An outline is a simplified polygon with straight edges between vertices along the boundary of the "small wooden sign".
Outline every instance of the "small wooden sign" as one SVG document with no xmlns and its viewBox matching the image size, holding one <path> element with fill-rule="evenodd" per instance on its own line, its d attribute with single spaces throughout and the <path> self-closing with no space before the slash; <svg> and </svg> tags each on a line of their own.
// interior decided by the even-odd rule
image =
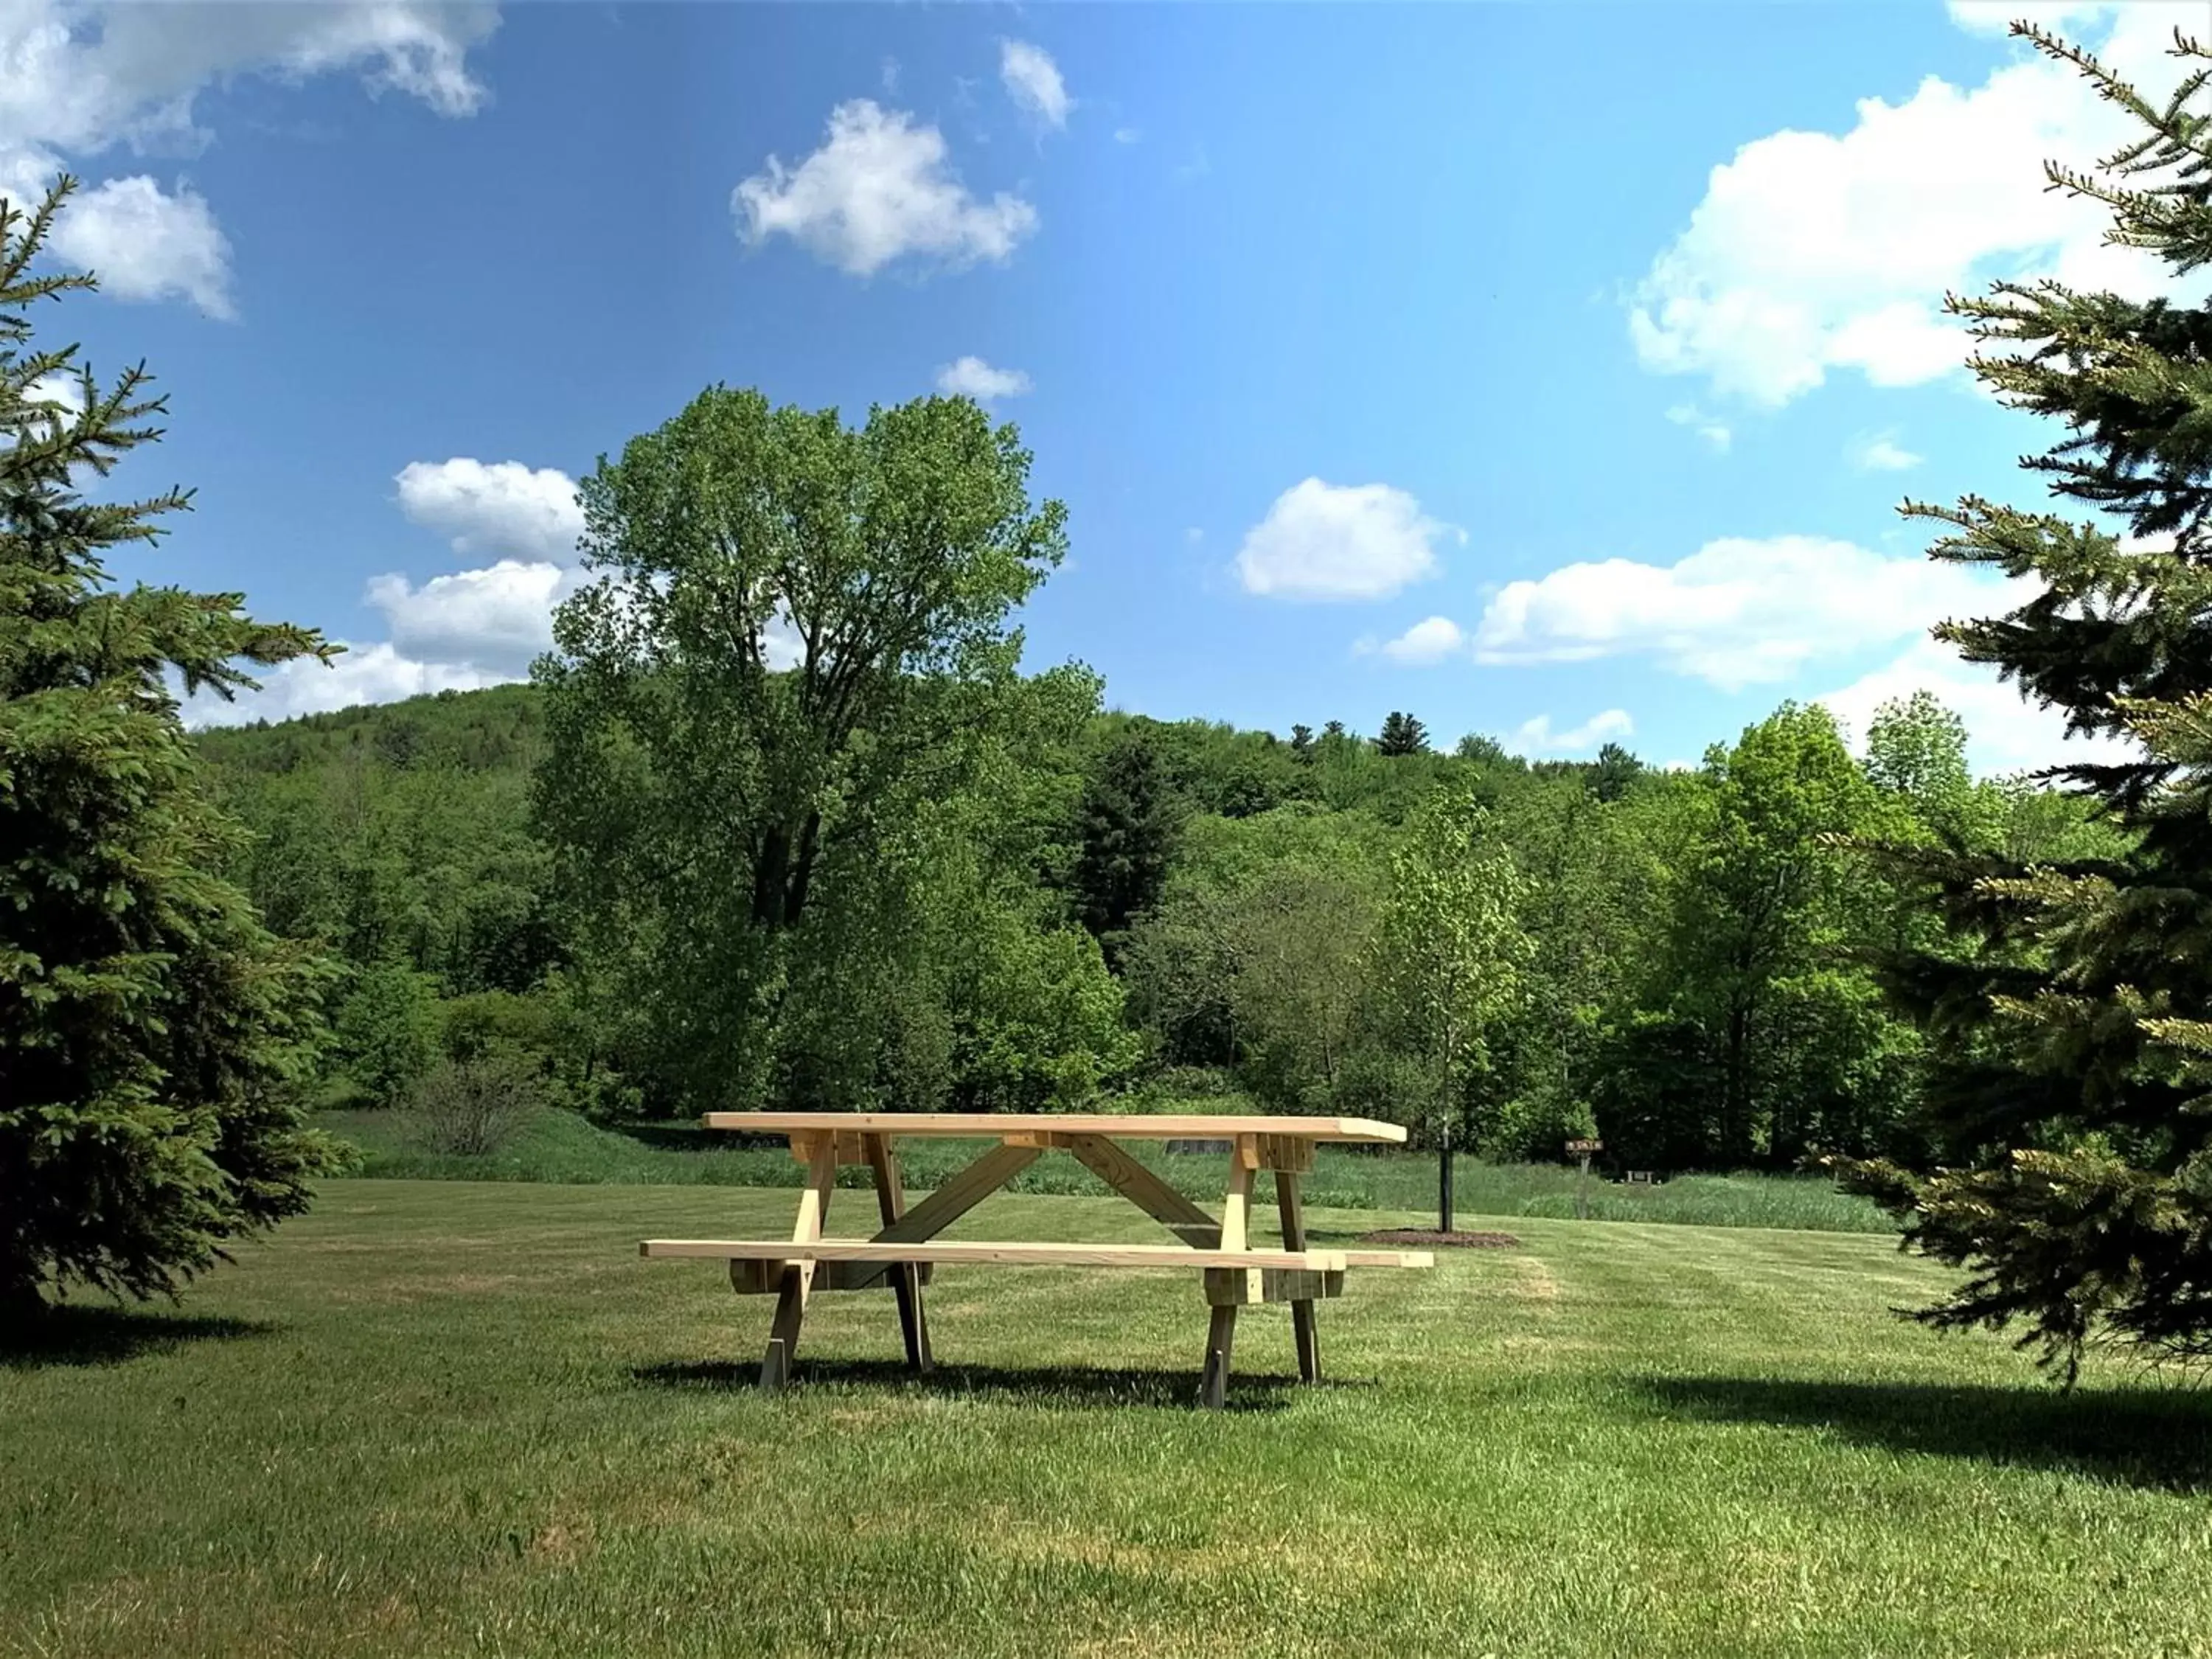
<svg viewBox="0 0 2212 1659">
<path fill-rule="evenodd" d="M 1602 1141 L 1596 1139 L 1577 1139 L 1566 1140 L 1565 1150 L 1570 1154 L 1589 1154 L 1602 1151 Z"/>
</svg>

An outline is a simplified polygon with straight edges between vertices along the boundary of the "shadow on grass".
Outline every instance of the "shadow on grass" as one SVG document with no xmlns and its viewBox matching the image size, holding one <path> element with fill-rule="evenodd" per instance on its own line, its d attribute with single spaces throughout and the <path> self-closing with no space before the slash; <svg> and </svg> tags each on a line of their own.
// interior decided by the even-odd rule
<svg viewBox="0 0 2212 1659">
<path fill-rule="evenodd" d="M 794 1373 L 793 1388 L 844 1387 L 878 1389 L 890 1393 L 990 1400 L 1056 1407 L 1200 1409 L 1197 1370 L 1065 1367 L 1006 1367 L 941 1364 L 927 1375 L 913 1374 L 901 1361 L 807 1359 L 800 1358 Z M 633 1379 L 647 1386 L 682 1389 L 750 1389 L 757 1384 L 757 1362 L 667 1362 L 633 1369 Z M 1302 1386 L 1294 1376 L 1273 1373 L 1231 1374 L 1225 1409 L 1231 1413 L 1280 1412 Z M 1324 1389 L 1372 1388 L 1371 1382 L 1325 1380 L 1317 1386 Z"/>
<path fill-rule="evenodd" d="M 1664 1410 L 1713 1421 L 1750 1422 L 1826 1429 L 1858 1443 L 1903 1452 L 1973 1458 L 1997 1465 L 2058 1470 L 2112 1482 L 2183 1493 L 2212 1492 L 2212 1392 L 2155 1386 L 2062 1391 L 2049 1384 L 2013 1388 L 1912 1383 L 1851 1383 L 1802 1380 L 1700 1377 L 1643 1379 L 1640 1385 Z"/>
<path fill-rule="evenodd" d="M 99 1305 L 63 1304 L 24 1322 L 0 1324 L 0 1369 L 21 1370 L 53 1366 L 85 1366 L 118 1364 L 144 1354 L 169 1351 L 191 1343 L 268 1334 L 278 1328 L 271 1323 L 221 1316 L 179 1314 Z"/>
</svg>

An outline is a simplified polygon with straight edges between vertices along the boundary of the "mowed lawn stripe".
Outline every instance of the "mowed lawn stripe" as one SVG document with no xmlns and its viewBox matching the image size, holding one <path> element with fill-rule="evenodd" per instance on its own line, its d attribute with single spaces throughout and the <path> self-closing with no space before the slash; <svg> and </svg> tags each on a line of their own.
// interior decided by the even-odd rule
<svg viewBox="0 0 2212 1659">
<path fill-rule="evenodd" d="M 27 1653 L 1683 1654 L 2212 1653 L 2212 1431 L 2198 1399 L 2105 1367 L 2074 1397 L 2056 1395 L 1999 1339 L 1936 1337 L 1890 1314 L 1942 1282 L 1881 1237 L 1488 1218 L 1522 1248 L 1443 1252 L 1433 1273 L 1360 1272 L 1321 1313 L 1326 1388 L 1297 1389 L 1285 1310 L 1246 1311 L 1228 1413 L 1191 1410 L 1205 1321 L 1196 1279 L 1057 1268 L 943 1267 L 928 1297 L 941 1376 L 909 1383 L 888 1292 L 824 1295 L 810 1312 L 794 1390 L 777 1400 L 751 1394 L 769 1304 L 732 1296 L 712 1263 L 640 1261 L 642 1236 L 772 1237 L 789 1223 L 787 1191 L 346 1181 L 313 1212 L 195 1288 L 167 1326 L 137 1316 L 72 1326 L 82 1352 L 0 1368 L 0 1650 Z M 1014 1195 L 992 1200 L 952 1235 L 1139 1240 L 1159 1236 L 1117 1200 Z M 1419 1215 L 1322 1211 L 1311 1217 L 1317 1245 Z M 830 1230 L 867 1231 L 865 1194 L 839 1194 Z"/>
</svg>

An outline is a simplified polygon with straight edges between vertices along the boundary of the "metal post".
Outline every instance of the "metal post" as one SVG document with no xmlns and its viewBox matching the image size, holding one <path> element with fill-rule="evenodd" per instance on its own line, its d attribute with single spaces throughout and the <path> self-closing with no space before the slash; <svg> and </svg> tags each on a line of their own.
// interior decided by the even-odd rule
<svg viewBox="0 0 2212 1659">
<path fill-rule="evenodd" d="M 1453 1231 L 1454 1210 L 1454 1173 L 1450 1125 L 1448 1118 L 1443 1125 L 1440 1145 L 1439 1190 L 1440 1232 L 1448 1233 Z"/>
<path fill-rule="evenodd" d="M 1590 1164 L 1590 1154 L 1586 1152 L 1580 1154 L 1580 1173 L 1578 1180 L 1577 1197 L 1577 1218 L 1584 1221 L 1588 1220 L 1587 1186 Z"/>
</svg>

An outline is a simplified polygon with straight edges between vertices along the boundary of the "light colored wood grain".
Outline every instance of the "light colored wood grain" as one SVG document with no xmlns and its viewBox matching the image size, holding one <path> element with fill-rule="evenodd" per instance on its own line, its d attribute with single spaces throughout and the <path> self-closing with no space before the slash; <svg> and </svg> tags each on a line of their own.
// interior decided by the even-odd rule
<svg viewBox="0 0 2212 1659">
<path fill-rule="evenodd" d="M 1302 1382 L 1317 1383 L 1321 1376 L 1316 1315 L 1312 1297 L 1291 1297 L 1294 1342 Z M 1300 1188 L 1300 1176 L 1297 1171 L 1279 1169 L 1275 1174 L 1279 1224 L 1285 1248 L 1302 1250 L 1307 1243 Z"/>
<path fill-rule="evenodd" d="M 1223 1210 L 1220 1249 L 1224 1254 L 1249 1250 L 1251 1200 L 1257 1164 L 1258 1136 L 1244 1135 L 1232 1139 L 1229 1164 L 1229 1182 Z M 1256 1271 L 1249 1277 L 1248 1300 L 1260 1300 L 1262 1291 Z"/>
<path fill-rule="evenodd" d="M 1219 1248 L 1224 1253 L 1245 1250 L 1249 1239 L 1249 1219 L 1255 1166 L 1247 1159 L 1251 1150 L 1249 1136 L 1233 1143 L 1230 1158 L 1229 1181 L 1222 1213 Z"/>
<path fill-rule="evenodd" d="M 911 1261 L 893 1266 L 889 1273 L 896 1304 L 903 1345 L 910 1368 L 922 1373 L 933 1369 L 921 1289 L 924 1269 Z M 886 1228 L 897 1224 L 905 1213 L 903 1189 L 895 1155 L 885 1135 L 872 1134 L 865 1137 L 866 1155 L 874 1179 L 881 1221 Z"/>
<path fill-rule="evenodd" d="M 1069 1136 L 1066 1149 L 1106 1184 L 1168 1227 L 1188 1245 L 1199 1249 L 1219 1248 L 1220 1222 L 1127 1152 L 1103 1136 Z"/>
<path fill-rule="evenodd" d="M 1002 1146 L 994 1147 L 951 1176 L 923 1200 L 875 1235 L 875 1243 L 910 1242 L 931 1239 L 1025 1169 L 1041 1155 L 1036 1149 Z M 873 1276 L 854 1284 L 853 1289 L 884 1282 L 885 1272 L 875 1268 Z M 896 1259 L 917 1259 L 907 1255 Z"/>
<path fill-rule="evenodd" d="M 1257 1162 L 1258 1134 L 1244 1133 L 1232 1138 L 1230 1149 L 1227 1186 L 1222 1210 L 1219 1249 L 1225 1267 L 1247 1263 L 1241 1271 L 1209 1273 L 1206 1279 L 1211 1305 L 1208 1337 L 1200 1382 L 1201 1404 L 1212 1410 L 1224 1406 L 1239 1304 L 1265 1297 L 1263 1267 L 1249 1247 L 1249 1228 L 1251 1196 Z M 1316 1264 L 1273 1264 L 1321 1267 Z"/>
<path fill-rule="evenodd" d="M 807 1185 L 800 1193 L 792 1241 L 793 1246 L 781 1275 L 777 1304 L 758 1382 L 763 1390 L 779 1390 L 788 1381 L 814 1273 L 813 1259 L 799 1253 L 818 1241 L 833 1192 L 838 1166 L 831 1136 L 819 1136 L 814 1142 Z"/>
<path fill-rule="evenodd" d="M 1408 1250 L 1346 1250 L 1343 1253 L 1348 1267 L 1418 1269 L 1433 1268 L 1435 1262 L 1433 1252 Z"/>
<path fill-rule="evenodd" d="M 867 1137 L 860 1133 L 841 1130 L 823 1133 L 819 1129 L 792 1133 L 789 1139 L 789 1147 L 795 1162 L 810 1164 L 818 1146 L 827 1143 L 839 1166 L 861 1165 L 868 1162 L 866 1147 Z"/>
<path fill-rule="evenodd" d="M 895 1136 L 995 1137 L 1027 1133 L 1099 1134 L 1127 1139 L 1229 1139 L 1240 1135 L 1270 1135 L 1316 1142 L 1403 1144 L 1407 1132 L 1401 1127 L 1360 1118 L 1222 1115 L 947 1114 L 763 1112 L 708 1112 L 701 1119 L 708 1128 L 788 1135 L 829 1133 L 882 1133 Z"/>
<path fill-rule="evenodd" d="M 946 1241 L 900 1242 L 824 1238 L 813 1241 L 661 1239 L 643 1241 L 640 1253 L 647 1258 L 875 1263 L 904 1261 L 969 1264 L 1095 1267 L 1110 1268 L 1283 1268 L 1337 1273 L 1345 1270 L 1345 1252 L 1329 1249 L 1195 1250 L 1181 1245 L 1102 1244 L 1054 1243 Z"/>
<path fill-rule="evenodd" d="M 848 1291 L 880 1289 L 887 1281 L 887 1264 L 876 1261 L 823 1260 L 817 1262 L 810 1295 Z M 792 1247 L 777 1243 L 775 1259 L 729 1255 L 732 1287 L 740 1293 L 772 1294 L 779 1289 L 781 1268 Z M 1426 1253 L 1338 1251 L 1346 1267 L 1419 1268 L 1433 1265 Z M 1146 1266 L 1174 1267 L 1203 1266 L 1197 1255 L 1182 1251 L 1146 1262 Z M 720 1249 L 711 1248 L 680 1252 L 685 1256 L 724 1259 Z M 1285 1299 L 1268 1293 L 1259 1299 L 1270 1302 Z M 690 1243 L 694 1241 L 654 1241 L 659 1243 Z M 903 1258 L 912 1260 L 913 1250 L 899 1252 Z"/>
<path fill-rule="evenodd" d="M 1213 1306 L 1260 1303 L 1291 1303 L 1294 1311 L 1316 1299 L 1340 1297 L 1345 1277 L 1343 1273 L 1271 1268 L 1255 1271 L 1238 1269 L 1208 1269 L 1204 1275 L 1206 1298 Z M 1302 1379 L 1310 1382 L 1317 1378 L 1305 1374 L 1303 1351 L 1301 1354 Z M 1259 1281 L 1255 1294 L 1253 1283 Z"/>
</svg>

